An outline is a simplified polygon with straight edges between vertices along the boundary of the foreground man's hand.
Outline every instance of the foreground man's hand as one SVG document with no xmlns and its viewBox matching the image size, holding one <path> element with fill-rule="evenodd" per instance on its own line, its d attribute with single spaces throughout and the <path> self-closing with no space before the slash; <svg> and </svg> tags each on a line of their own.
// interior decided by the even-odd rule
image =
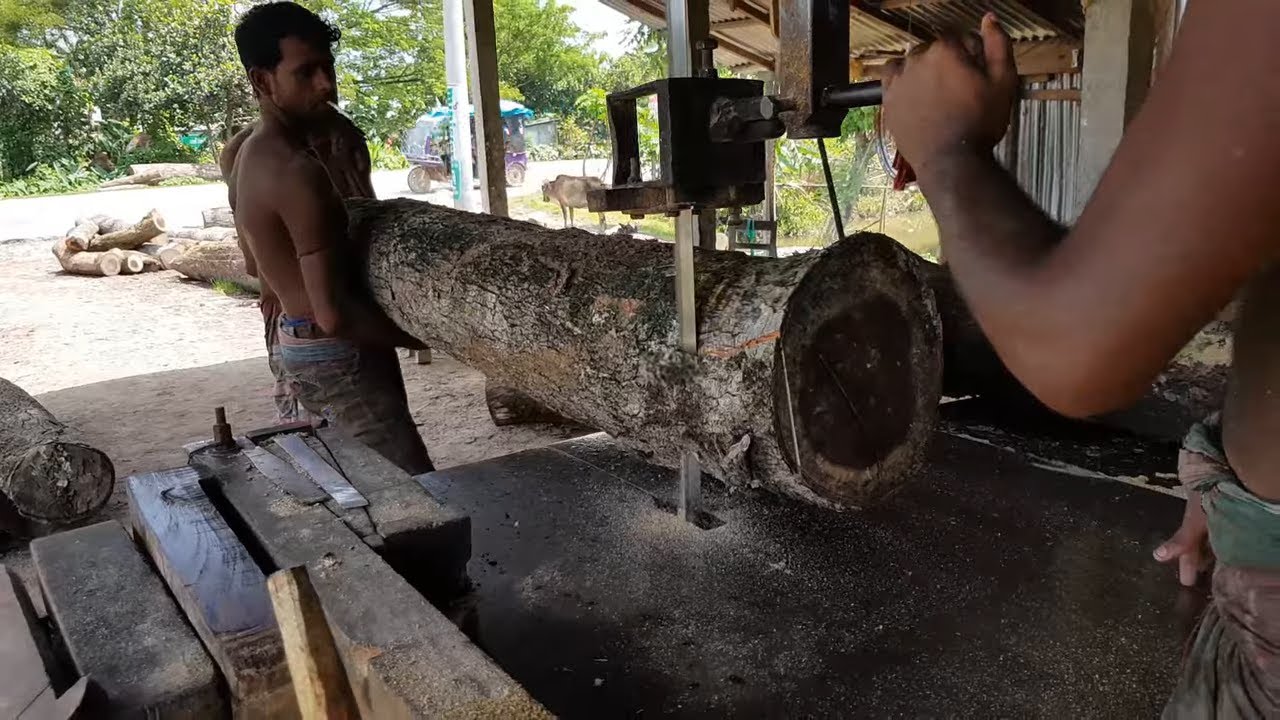
<svg viewBox="0 0 1280 720">
<path fill-rule="evenodd" d="M 1010 40 L 993 15 L 989 13 L 982 20 L 980 42 L 966 43 L 956 38 L 943 38 L 911 53 L 902 64 L 885 77 L 884 118 L 899 151 L 915 168 L 920 169 L 937 157 L 957 151 L 989 153 L 1006 133 L 1018 89 L 1018 79 Z"/>
<path fill-rule="evenodd" d="M 1156 560 L 1162 563 L 1177 561 L 1179 581 L 1183 585 L 1189 587 L 1195 585 L 1200 574 L 1209 568 L 1212 561 L 1212 553 L 1209 547 L 1207 521 L 1201 502 L 1201 494 L 1196 492 L 1189 492 L 1182 523 L 1175 535 L 1159 546 L 1153 553 Z"/>
</svg>

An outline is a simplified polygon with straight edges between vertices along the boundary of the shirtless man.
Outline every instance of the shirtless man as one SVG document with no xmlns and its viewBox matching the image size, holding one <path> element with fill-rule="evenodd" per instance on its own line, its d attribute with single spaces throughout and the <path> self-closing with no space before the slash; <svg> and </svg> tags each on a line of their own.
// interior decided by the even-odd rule
<svg viewBox="0 0 1280 720">
<path fill-rule="evenodd" d="M 330 116 L 315 124 L 309 135 L 308 146 L 325 167 L 339 195 L 343 198 L 377 198 L 371 180 L 371 161 L 364 135 L 356 125 L 344 115 L 335 111 Z M 278 327 L 282 309 L 274 291 L 259 278 L 261 289 L 259 306 L 263 314 L 265 342 L 268 350 L 268 364 L 275 379 L 273 399 L 277 412 L 277 422 L 284 423 L 306 418 L 309 414 L 301 404 L 295 391 L 286 378 L 279 357 Z M 228 188 L 229 204 L 234 212 L 236 205 L 235 161 L 241 146 L 257 127 L 255 123 L 239 132 L 229 140 L 219 157 L 220 170 Z M 251 254 L 242 236 L 238 235 L 247 263 L 251 258 Z"/>
<path fill-rule="evenodd" d="M 341 34 L 308 10 L 288 1 L 256 5 L 244 14 L 235 31 L 236 45 L 260 106 L 261 119 L 234 157 L 233 179 L 236 219 L 249 273 L 258 275 L 279 303 L 279 361 L 285 377 L 306 409 L 337 424 L 412 474 L 429 471 L 433 467 L 410 414 L 395 347 L 422 348 L 422 343 L 403 332 L 378 308 L 351 269 L 361 267 L 362 251 L 348 238 L 346 213 L 339 192 L 310 139 L 329 136 L 325 126 L 333 120 L 336 95 L 332 46 Z"/>
<path fill-rule="evenodd" d="M 1010 41 L 991 15 L 983 19 L 980 42 L 940 41 L 912 54 L 887 84 L 883 111 L 898 148 L 914 168 L 939 225 L 944 251 L 960 290 L 1006 365 L 1041 401 L 1067 416 L 1086 417 L 1121 408 L 1138 399 L 1180 348 L 1239 292 L 1244 300 L 1236 325 L 1233 373 L 1220 423 L 1216 416 L 1192 429 L 1180 457 L 1180 477 L 1190 493 L 1180 530 L 1154 552 L 1158 561 L 1178 564 L 1182 584 L 1193 584 L 1211 545 L 1218 562 L 1213 577 L 1213 601 L 1196 632 L 1165 718 L 1280 717 L 1280 313 L 1280 204 L 1274 197 L 1280 178 L 1280 54 L 1274 47 L 1280 28 L 1280 3 L 1273 0 L 1216 0 L 1190 2 L 1171 57 L 1128 129 L 1099 187 L 1073 229 L 1056 226 L 1026 197 L 990 152 L 1005 133 L 1018 86 Z"/>
</svg>

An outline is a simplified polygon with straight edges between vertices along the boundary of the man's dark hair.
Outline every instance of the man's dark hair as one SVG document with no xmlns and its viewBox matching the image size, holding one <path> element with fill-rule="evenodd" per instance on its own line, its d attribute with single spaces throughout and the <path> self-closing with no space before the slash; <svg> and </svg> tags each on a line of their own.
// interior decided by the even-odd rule
<svg viewBox="0 0 1280 720">
<path fill-rule="evenodd" d="M 287 37 L 294 37 L 314 46 L 329 48 L 341 39 L 341 32 L 311 11 L 293 2 L 271 2 L 254 6 L 245 13 L 237 24 L 234 35 L 240 59 L 246 71 L 256 68 L 273 70 L 282 59 L 280 41 Z"/>
</svg>

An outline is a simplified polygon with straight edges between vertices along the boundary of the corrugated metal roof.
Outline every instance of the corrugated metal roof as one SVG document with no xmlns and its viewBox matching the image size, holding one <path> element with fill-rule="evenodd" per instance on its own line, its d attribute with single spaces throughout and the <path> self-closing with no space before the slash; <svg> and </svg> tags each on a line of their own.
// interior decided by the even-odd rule
<svg viewBox="0 0 1280 720">
<path fill-rule="evenodd" d="M 881 12 L 899 21 L 899 25 L 909 30 L 920 29 L 928 36 L 935 36 L 946 33 L 971 30 L 976 27 L 986 12 L 994 12 L 1015 41 L 1043 40 L 1064 36 L 1064 31 L 1019 0 L 885 0 L 879 4 Z"/>
<path fill-rule="evenodd" d="M 852 58 L 901 55 L 918 43 L 957 28 L 972 29 L 986 11 L 994 11 L 1016 41 L 1032 41 L 1078 36 L 1078 20 L 1071 12 L 1079 13 L 1078 2 L 1073 1 L 1065 11 L 1061 0 L 1037 0 L 1036 7 L 1058 6 L 1054 11 L 1041 14 L 1027 0 L 852 0 L 850 23 Z M 769 15 L 762 0 L 722 0 L 709 0 L 709 12 L 713 37 L 722 42 L 717 54 L 718 62 L 734 67 L 750 65 L 771 65 L 778 45 L 767 23 L 759 18 Z M 631 18 L 654 27 L 664 27 L 664 0 L 600 0 L 603 4 L 619 11 Z M 1055 22 L 1045 18 L 1050 15 L 1061 19 Z"/>
</svg>

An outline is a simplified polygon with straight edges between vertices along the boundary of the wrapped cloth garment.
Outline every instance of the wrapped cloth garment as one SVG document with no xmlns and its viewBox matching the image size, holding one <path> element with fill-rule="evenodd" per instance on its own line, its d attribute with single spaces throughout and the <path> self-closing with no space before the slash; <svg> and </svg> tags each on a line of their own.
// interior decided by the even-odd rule
<svg viewBox="0 0 1280 720">
<path fill-rule="evenodd" d="M 1194 426 L 1184 441 L 1179 458 L 1179 478 L 1186 489 L 1201 493 L 1211 544 L 1218 562 L 1212 580 L 1212 600 L 1188 645 L 1179 682 L 1164 711 L 1164 720 L 1280 718 L 1280 504 L 1261 499 L 1245 488 L 1230 467 L 1223 449 L 1219 416 Z"/>
</svg>

